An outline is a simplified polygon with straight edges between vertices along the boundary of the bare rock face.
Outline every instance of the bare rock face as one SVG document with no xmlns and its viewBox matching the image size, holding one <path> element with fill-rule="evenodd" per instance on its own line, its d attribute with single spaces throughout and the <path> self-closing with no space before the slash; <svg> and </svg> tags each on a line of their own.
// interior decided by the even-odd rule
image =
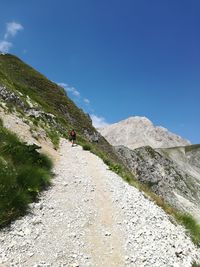
<svg viewBox="0 0 200 267">
<path fill-rule="evenodd" d="M 150 186 L 153 191 L 164 199 L 168 203 L 179 210 L 191 213 L 200 223 L 200 166 L 199 162 L 200 158 L 200 145 L 192 145 L 194 146 L 179 147 L 163 149 L 154 149 L 148 146 L 131 150 L 123 146 L 114 147 L 123 162 L 136 177 L 141 182 Z"/>
<path fill-rule="evenodd" d="M 107 140 L 110 143 L 114 146 L 123 145 L 131 149 L 133 149 L 144 146 L 150 146 L 154 148 L 163 148 L 188 145 L 191 143 L 177 135 L 170 132 L 166 129 L 162 127 L 158 126 L 154 126 L 150 120 L 145 117 L 141 117 L 135 116 L 111 125 L 107 126 L 103 128 L 99 128 L 98 130 Z"/>
</svg>

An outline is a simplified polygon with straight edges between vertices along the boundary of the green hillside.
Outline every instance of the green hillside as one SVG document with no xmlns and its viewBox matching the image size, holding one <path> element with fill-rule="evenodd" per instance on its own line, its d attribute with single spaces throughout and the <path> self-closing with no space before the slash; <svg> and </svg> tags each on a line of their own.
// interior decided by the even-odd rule
<svg viewBox="0 0 200 267">
<path fill-rule="evenodd" d="M 92 143 L 92 147 L 95 152 L 102 155 L 103 154 L 111 160 L 119 162 L 119 160 L 114 153 L 112 148 L 104 138 L 98 134 L 96 130 L 92 125 L 91 118 L 80 109 L 73 102 L 67 95 L 63 88 L 54 83 L 15 56 L 8 54 L 4 55 L 0 55 L 0 86 L 5 86 L 7 91 L 8 90 L 15 93 L 23 103 L 24 107 L 18 106 L 11 101 L 7 103 L 11 110 L 13 106 L 22 114 L 27 107 L 28 110 L 27 95 L 35 104 L 36 102 L 41 110 L 47 113 L 53 114 L 55 123 L 51 125 L 51 128 L 47 131 L 49 136 L 53 141 L 57 142 L 57 134 L 66 137 L 69 130 L 73 128 L 78 132 L 78 140 L 81 145 L 86 145 L 86 149 L 91 149 L 90 145 Z M 36 118 L 32 118 L 35 124 L 39 123 Z M 99 142 L 91 142 L 97 138 Z"/>
<path fill-rule="evenodd" d="M 90 129 L 92 128 L 91 124 L 86 114 L 85 114 L 79 109 L 75 105 L 67 96 L 65 91 L 60 87 L 56 84 L 47 79 L 47 78 L 23 62 L 18 58 L 12 55 L 7 54 L 5 55 L 0 55 L 0 83 L 4 85 L 9 89 L 14 91 L 18 91 L 25 95 L 27 95 L 32 99 L 38 103 L 42 107 L 44 111 L 51 113 L 57 116 L 58 120 L 62 122 L 67 126 L 73 125 L 77 130 Z"/>
</svg>

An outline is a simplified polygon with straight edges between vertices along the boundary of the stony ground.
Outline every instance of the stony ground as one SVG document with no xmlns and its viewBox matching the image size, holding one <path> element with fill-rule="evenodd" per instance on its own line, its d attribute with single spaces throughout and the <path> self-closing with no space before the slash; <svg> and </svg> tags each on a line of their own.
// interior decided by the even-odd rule
<svg viewBox="0 0 200 267">
<path fill-rule="evenodd" d="M 116 267 L 121 266 L 148 267 L 187 267 L 192 266 L 192 262 L 200 260 L 200 253 L 185 235 L 182 228 L 171 223 L 163 211 L 142 195 L 139 191 L 122 181 L 120 177 L 108 170 L 107 166 L 98 158 L 89 152 L 83 150 L 79 146 L 73 147 L 66 141 L 62 140 L 61 146 L 54 170 L 56 175 L 50 188 L 42 194 L 39 202 L 31 205 L 30 213 L 7 228 L 0 232 L 0 267 L 16 266 L 23 267 L 59 267 L 64 266 L 79 267 Z"/>
</svg>

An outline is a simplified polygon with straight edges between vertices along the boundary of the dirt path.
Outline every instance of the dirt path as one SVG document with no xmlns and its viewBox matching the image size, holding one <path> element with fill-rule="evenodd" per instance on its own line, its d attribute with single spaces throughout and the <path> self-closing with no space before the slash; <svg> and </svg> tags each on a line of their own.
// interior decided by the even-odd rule
<svg viewBox="0 0 200 267">
<path fill-rule="evenodd" d="M 172 224 L 164 212 L 146 198 L 137 190 L 123 182 L 120 177 L 108 170 L 107 166 L 99 158 L 87 151 L 83 151 L 81 147 L 71 147 L 69 142 L 62 140 L 60 150 L 57 155 L 54 170 L 56 175 L 49 190 L 43 193 L 39 203 L 32 204 L 31 213 L 12 224 L 10 228 L 0 232 L 0 267 L 65 267 L 122 267 L 126 266 L 141 267 L 190 267 L 193 261 L 197 259 L 200 254 L 191 242 L 185 235 L 183 229 Z"/>
</svg>

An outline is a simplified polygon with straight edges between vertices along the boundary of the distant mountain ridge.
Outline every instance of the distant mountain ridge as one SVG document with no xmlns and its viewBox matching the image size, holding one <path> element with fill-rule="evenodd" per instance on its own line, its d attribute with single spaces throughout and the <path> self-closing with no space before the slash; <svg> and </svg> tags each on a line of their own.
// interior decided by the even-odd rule
<svg viewBox="0 0 200 267">
<path fill-rule="evenodd" d="M 191 145 L 190 141 L 186 140 L 175 134 L 170 132 L 166 128 L 159 126 L 154 126 L 152 122 L 148 118 L 144 117 L 135 116 L 107 126 L 97 130 L 106 138 L 108 142 L 115 146 L 123 145 L 131 149 L 133 149 L 145 146 L 150 146 L 153 148 L 164 148 Z"/>
</svg>

